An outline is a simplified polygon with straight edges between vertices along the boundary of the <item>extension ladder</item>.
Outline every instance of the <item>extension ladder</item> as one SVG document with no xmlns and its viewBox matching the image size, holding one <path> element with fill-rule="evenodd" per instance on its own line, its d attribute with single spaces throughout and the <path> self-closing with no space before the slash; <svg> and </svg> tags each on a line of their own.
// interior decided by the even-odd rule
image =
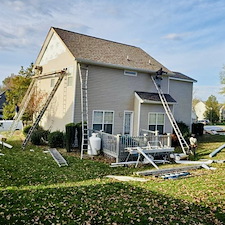
<svg viewBox="0 0 225 225">
<path fill-rule="evenodd" d="M 11 137 L 14 133 L 14 132 L 16 129 L 18 125 L 19 121 L 20 121 L 29 102 L 34 91 L 35 90 L 34 85 L 36 81 L 35 77 L 31 82 L 23 99 L 21 103 L 21 105 L 19 111 L 15 117 L 14 120 L 9 129 L 9 137 Z"/>
<path fill-rule="evenodd" d="M 44 105 L 35 121 L 31 128 L 30 128 L 28 133 L 22 145 L 23 150 L 24 149 L 30 138 L 33 132 L 37 126 L 45 112 L 50 102 L 54 96 L 54 95 L 56 92 L 66 72 L 66 70 L 62 70 L 60 73 L 60 75 L 55 85 L 47 99 Z"/>
<path fill-rule="evenodd" d="M 178 139 L 181 146 L 182 150 L 186 155 L 188 153 L 189 147 L 182 134 L 172 113 L 168 103 L 162 90 L 161 89 L 160 85 L 157 84 L 154 77 L 152 75 L 151 77 L 153 82 L 157 90 L 161 101 L 168 117 L 171 124 Z"/>
<path fill-rule="evenodd" d="M 87 151 L 89 146 L 90 147 L 89 143 L 88 126 L 88 96 L 87 92 L 88 88 L 87 84 L 88 80 L 88 68 L 84 68 L 79 65 L 81 64 L 78 64 L 80 78 L 81 90 L 81 108 L 82 126 L 82 133 L 81 152 L 81 160 L 83 157 L 84 152 L 85 148 Z"/>
</svg>

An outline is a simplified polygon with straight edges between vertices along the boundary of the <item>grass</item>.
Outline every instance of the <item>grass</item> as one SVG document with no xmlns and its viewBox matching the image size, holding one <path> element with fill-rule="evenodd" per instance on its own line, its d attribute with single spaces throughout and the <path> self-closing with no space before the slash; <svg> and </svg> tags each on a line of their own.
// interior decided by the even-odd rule
<svg viewBox="0 0 225 225">
<path fill-rule="evenodd" d="M 70 166 L 60 168 L 52 158 L 50 154 L 42 152 L 48 148 L 46 147 L 29 146 L 24 150 L 21 149 L 21 134 L 7 141 L 14 146 L 12 150 L 4 148 L 0 151 L 6 155 L 0 157 L 0 224 L 115 224 L 225 224 L 225 163 L 216 163 L 212 164 L 217 170 L 208 170 L 202 169 L 191 171 L 191 176 L 182 179 L 170 180 L 164 180 L 160 178 L 148 177 L 148 181 L 143 183 L 131 181 L 132 182 L 121 182 L 104 177 L 107 175 L 133 175 L 133 172 L 148 169 L 154 169 L 150 165 L 138 168 L 128 167 L 122 167 L 112 168 L 106 163 L 100 160 L 92 160 L 88 159 L 80 160 L 79 157 L 72 153 L 66 153 L 64 149 L 60 150 Z M 225 136 L 212 136 L 206 135 L 200 138 L 197 153 L 197 159 L 202 158 L 208 158 L 208 154 L 221 145 L 225 143 Z M 225 159 L 225 151 L 221 151 L 214 159 Z M 169 165 L 159 167 L 164 167 Z"/>
</svg>

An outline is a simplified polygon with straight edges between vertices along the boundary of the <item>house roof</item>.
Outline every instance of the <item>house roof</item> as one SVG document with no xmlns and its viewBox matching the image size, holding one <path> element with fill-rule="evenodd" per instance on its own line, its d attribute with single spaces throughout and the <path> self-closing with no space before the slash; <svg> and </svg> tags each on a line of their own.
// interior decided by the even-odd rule
<svg viewBox="0 0 225 225">
<path fill-rule="evenodd" d="M 160 98 L 158 93 L 144 92 L 140 92 L 136 91 L 136 92 L 140 98 L 144 101 L 150 101 L 157 102 L 161 102 Z M 176 102 L 169 94 L 164 94 L 165 98 L 166 98 L 167 102 L 173 103 L 177 103 Z"/>
<path fill-rule="evenodd" d="M 65 44 L 69 50 L 76 59 L 85 59 L 108 64 L 119 65 L 127 67 L 141 69 L 157 71 L 161 68 L 167 72 L 171 72 L 164 66 L 144 51 L 141 48 L 129 45 L 107 40 L 86 35 L 65 30 L 58 28 L 53 28 L 54 30 L 59 36 Z"/>
<path fill-rule="evenodd" d="M 196 80 L 190 77 L 179 72 L 174 72 L 174 70 L 172 74 L 170 74 L 170 77 L 181 79 L 186 80 L 190 80 L 194 82 L 198 82 Z"/>
</svg>

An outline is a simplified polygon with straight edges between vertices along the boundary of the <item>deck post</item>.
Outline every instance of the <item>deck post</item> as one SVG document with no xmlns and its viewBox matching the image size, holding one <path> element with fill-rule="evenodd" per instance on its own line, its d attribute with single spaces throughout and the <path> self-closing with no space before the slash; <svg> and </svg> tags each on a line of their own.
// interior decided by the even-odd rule
<svg viewBox="0 0 225 225">
<path fill-rule="evenodd" d="M 167 146 L 170 147 L 171 147 L 171 134 L 169 133 L 167 133 Z"/>
<path fill-rule="evenodd" d="M 116 163 L 120 162 L 119 161 L 120 146 L 120 136 L 122 135 L 118 134 L 116 136 Z"/>
</svg>

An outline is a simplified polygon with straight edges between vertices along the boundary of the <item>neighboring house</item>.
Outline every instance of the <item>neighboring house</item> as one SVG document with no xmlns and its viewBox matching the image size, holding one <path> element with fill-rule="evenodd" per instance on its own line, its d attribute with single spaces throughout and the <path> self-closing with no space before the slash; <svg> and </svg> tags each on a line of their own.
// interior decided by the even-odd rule
<svg viewBox="0 0 225 225">
<path fill-rule="evenodd" d="M 6 101 L 5 91 L 1 93 L 0 94 L 0 120 L 4 119 L 3 118 L 3 110 L 4 104 Z"/>
<path fill-rule="evenodd" d="M 204 115 L 206 110 L 206 106 L 204 102 L 203 101 L 199 101 L 194 107 L 195 112 L 197 117 L 197 120 L 204 120 L 206 119 Z"/>
<path fill-rule="evenodd" d="M 51 28 L 34 65 L 42 69 L 37 84 L 37 88 L 44 92 L 50 92 L 55 84 L 57 77 L 54 75 L 44 75 L 67 67 L 68 74 L 64 78 L 42 119 L 40 124 L 46 129 L 65 131 L 65 125 L 72 122 L 77 123 L 81 121 L 81 101 L 80 97 L 81 89 L 79 74 L 79 65 L 84 68 L 88 69 L 88 98 L 89 128 L 97 130 L 103 130 L 109 133 L 116 134 L 139 135 L 140 129 L 158 130 L 162 133 L 171 133 L 172 129 L 171 125 L 163 107 L 156 89 L 150 77 L 155 76 L 157 71 L 161 68 L 168 73 L 162 75 L 161 87 L 166 96 L 168 102 L 176 120 L 184 122 L 190 127 L 192 122 L 192 92 L 194 79 L 180 73 L 170 71 L 140 48 L 133 46 L 106 40 L 64 30 L 57 28 Z"/>
</svg>

